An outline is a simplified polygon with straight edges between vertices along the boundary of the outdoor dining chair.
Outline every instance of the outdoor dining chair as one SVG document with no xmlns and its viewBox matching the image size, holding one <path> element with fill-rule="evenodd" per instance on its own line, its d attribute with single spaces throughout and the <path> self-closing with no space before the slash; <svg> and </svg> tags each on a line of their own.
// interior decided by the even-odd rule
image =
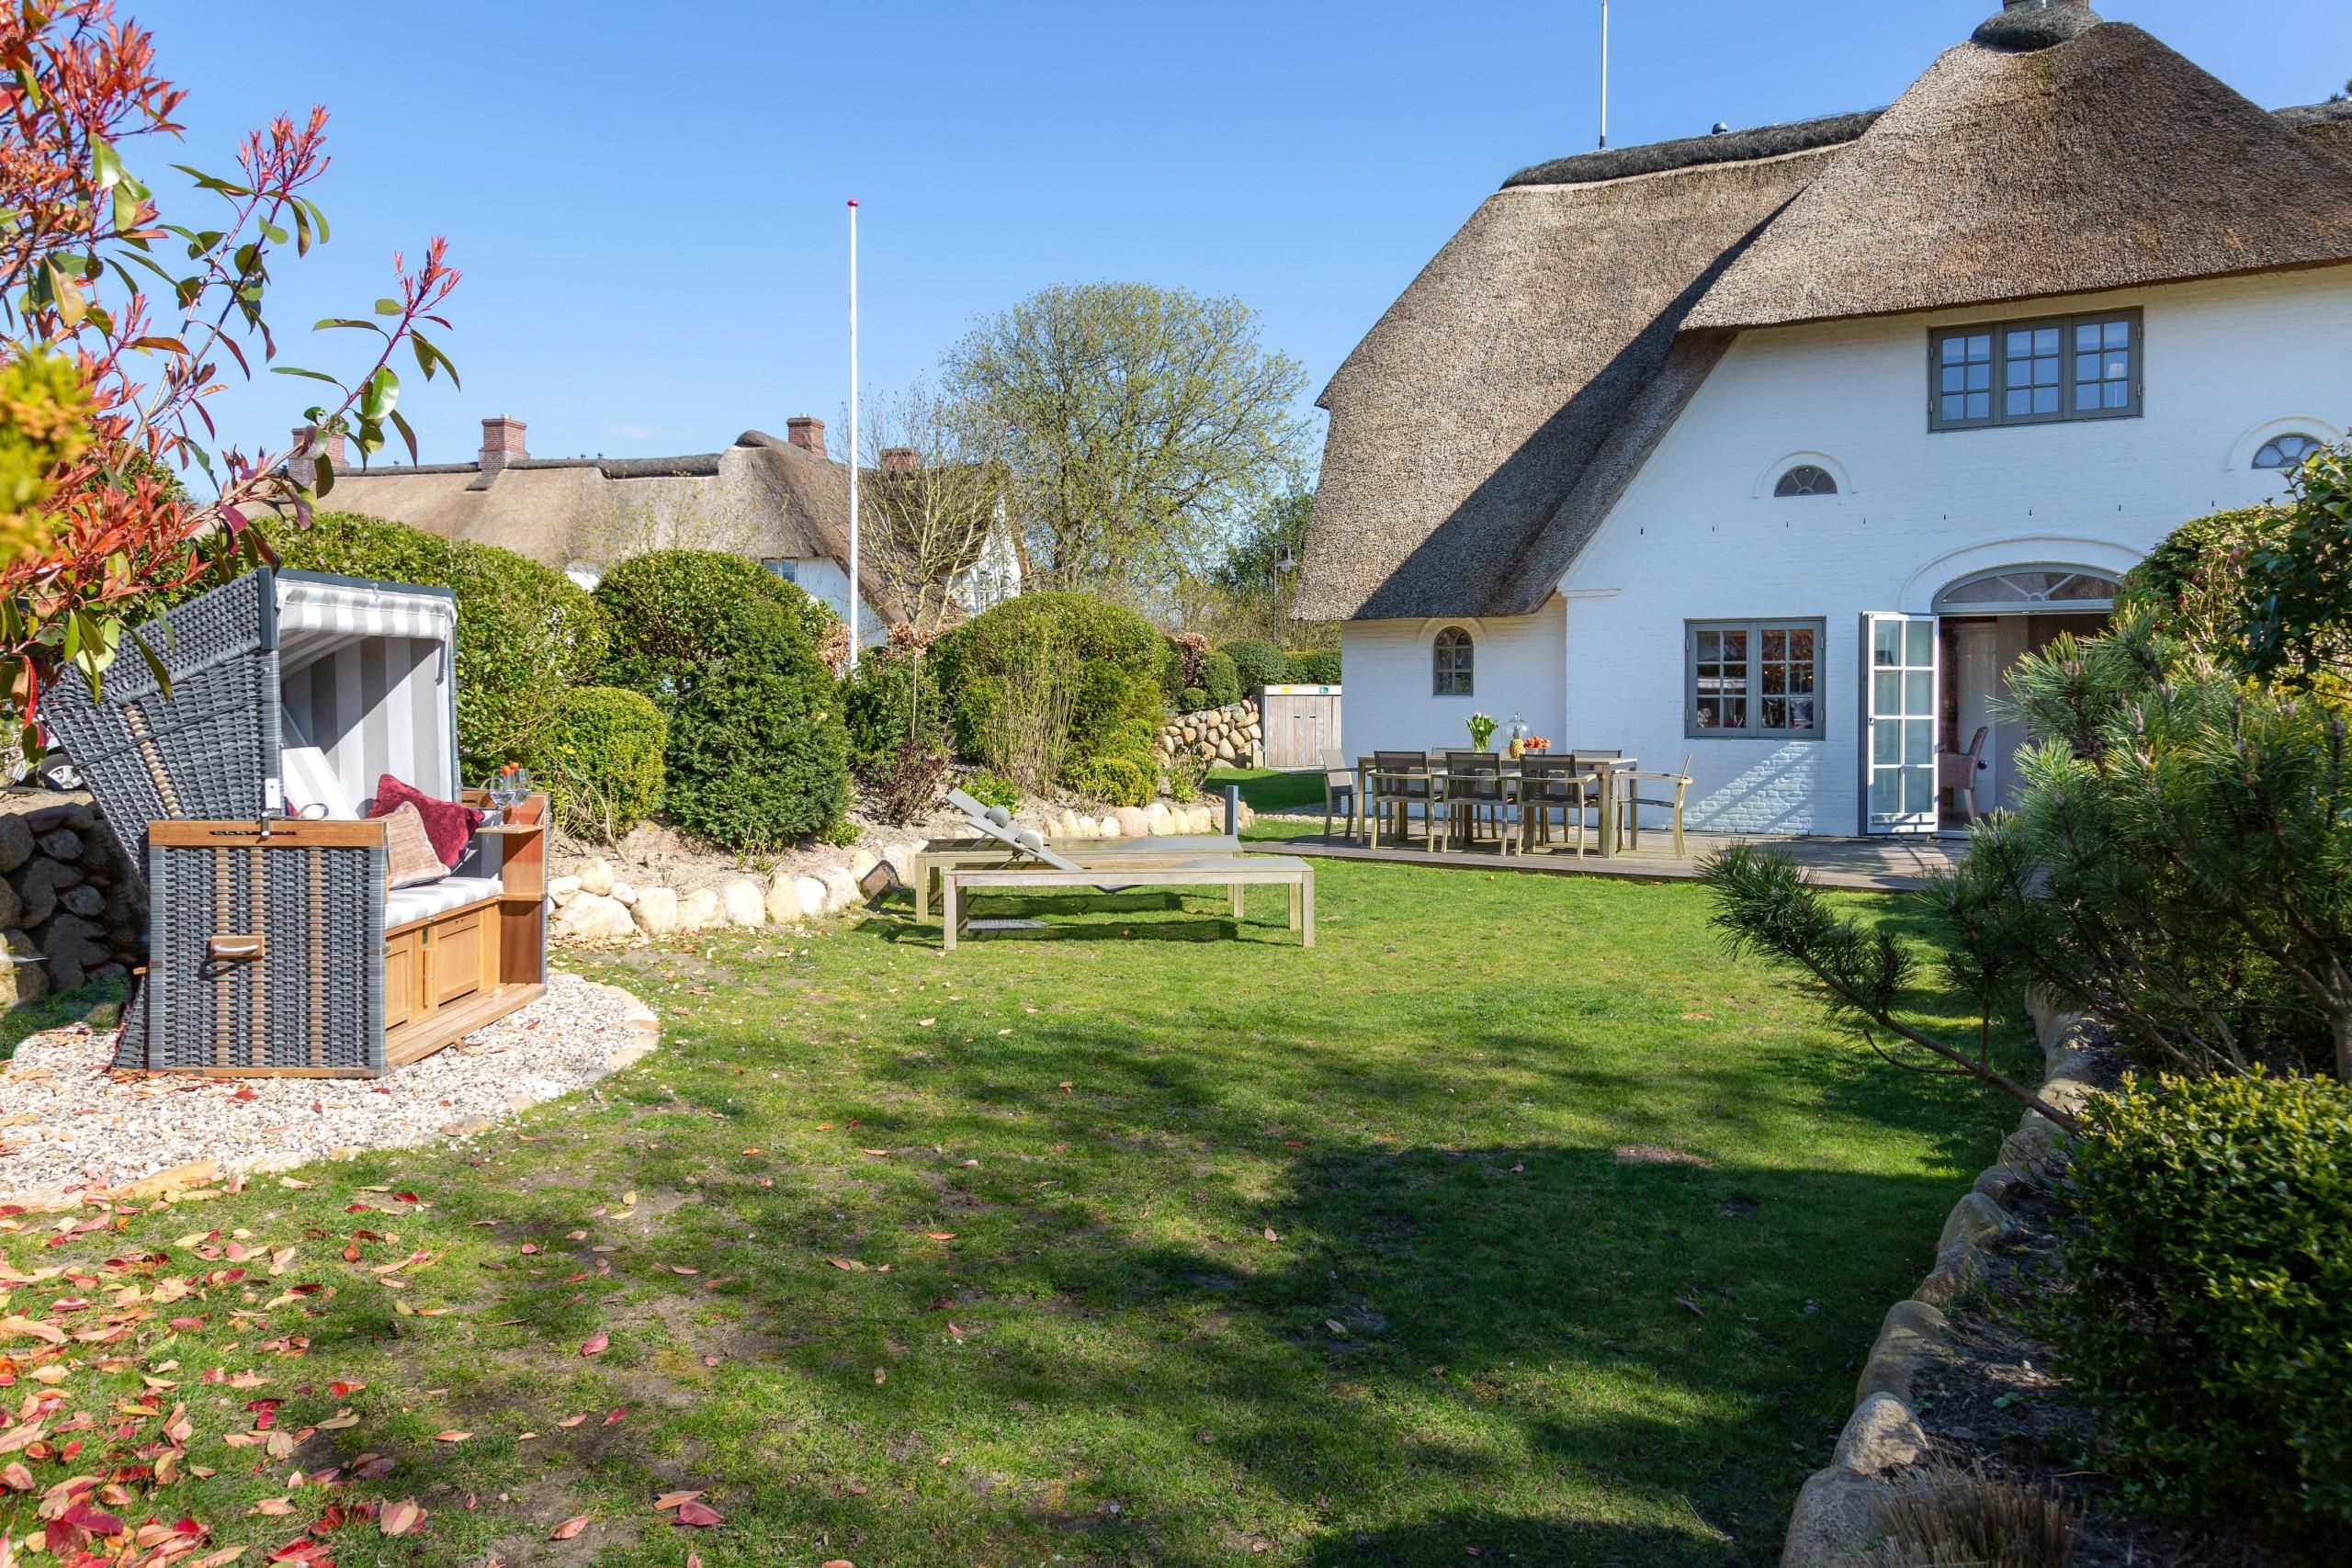
<svg viewBox="0 0 2352 1568">
<path fill-rule="evenodd" d="M 1551 823 L 1555 814 L 1560 820 L 1563 842 L 1568 842 L 1572 828 L 1575 853 L 1584 854 L 1587 815 L 1597 805 L 1591 774 L 1571 756 L 1537 756 L 1522 760 L 1519 796 L 1522 852 L 1532 843 L 1550 844 Z"/>
<path fill-rule="evenodd" d="M 1443 795 L 1445 837 L 1452 848 L 1473 848 L 1484 827 L 1490 829 L 1500 849 L 1507 853 L 1512 845 L 1504 822 L 1509 804 L 1498 755 L 1487 751 L 1449 751 L 1446 755 Z"/>
<path fill-rule="evenodd" d="M 1616 782 L 1629 792 L 1617 797 L 1623 837 L 1627 848 L 1638 848 L 1641 807 L 1647 806 L 1669 810 L 1675 856 L 1681 859 L 1685 855 L 1684 810 L 1688 789 L 1691 782 L 1688 772 L 1693 757 L 1687 753 L 1679 773 L 1632 771 L 1618 774 Z M 1645 784 L 1672 785 L 1671 795 L 1644 796 L 1640 788 Z"/>
<path fill-rule="evenodd" d="M 1988 727 L 1979 726 L 1965 750 L 1939 752 L 1937 759 L 1939 788 L 1951 790 L 1955 805 L 1962 808 L 1969 821 L 1973 822 L 1979 816 L 1975 796 L 1977 773 L 1988 766 L 1981 757 L 1988 733 Z"/>
<path fill-rule="evenodd" d="M 1324 797 L 1324 840 L 1329 841 L 1335 811 L 1341 816 L 1348 827 L 1350 839 L 1358 836 L 1360 814 L 1355 771 L 1344 750 L 1327 748 L 1322 753 Z"/>
<path fill-rule="evenodd" d="M 1433 777 L 1428 758 L 1419 751 L 1375 751 L 1369 779 L 1365 816 L 1368 843 L 1376 848 L 1381 821 L 1387 820 L 1398 843 L 1408 841 L 1411 807 L 1417 801 L 1423 808 L 1425 844 L 1435 847 L 1434 813 L 1438 805 L 1432 790 Z"/>
</svg>

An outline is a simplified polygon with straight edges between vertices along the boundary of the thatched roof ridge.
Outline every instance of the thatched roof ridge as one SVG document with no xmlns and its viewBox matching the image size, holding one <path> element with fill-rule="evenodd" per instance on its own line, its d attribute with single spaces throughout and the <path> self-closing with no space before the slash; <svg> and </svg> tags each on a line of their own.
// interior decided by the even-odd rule
<svg viewBox="0 0 2352 1568">
<path fill-rule="evenodd" d="M 1884 111 L 1874 109 L 1792 122 L 1607 150 L 1549 160 L 1517 171 L 1502 182 L 1504 186 L 1585 184 L 1730 162 L 1745 161 L 1813 151 L 1854 141 Z"/>
<path fill-rule="evenodd" d="M 1562 505 L 1664 364 L 1686 313 L 1733 254 L 1836 153 L 1827 149 L 1592 183 L 1511 186 L 1490 196 L 1346 358 L 1317 400 L 1331 412 L 1296 613 L 1307 618 L 1506 614 L 1534 607 L 1505 582 L 1542 534 L 1579 525 Z"/>
<path fill-rule="evenodd" d="M 514 461 L 490 476 L 471 463 L 377 468 L 339 472 L 326 507 L 401 521 L 434 533 L 500 546 L 560 570 L 578 560 L 605 569 L 629 555 L 658 548 L 705 548 L 763 558 L 847 560 L 847 479 L 845 467 L 754 429 L 722 452 L 653 458 L 541 458 Z M 888 622 L 904 619 L 899 598 L 867 558 L 861 561 L 862 597 Z"/>
<path fill-rule="evenodd" d="M 2019 52 L 1966 42 L 1948 52 L 1785 210 L 1690 314 L 1692 327 L 1742 328 L 2016 300 L 2352 260 L 2352 169 L 2137 28 L 2110 21 L 2051 47 Z"/>
<path fill-rule="evenodd" d="M 2309 141 L 2348 163 L 2352 163 L 2352 99 L 2327 102 L 2275 110 L 2275 118 Z"/>
</svg>

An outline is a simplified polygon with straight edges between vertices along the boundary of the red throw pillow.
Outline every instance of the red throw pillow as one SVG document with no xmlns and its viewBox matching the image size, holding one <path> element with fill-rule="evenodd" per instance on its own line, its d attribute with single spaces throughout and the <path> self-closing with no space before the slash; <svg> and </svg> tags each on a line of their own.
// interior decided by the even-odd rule
<svg viewBox="0 0 2352 1568">
<path fill-rule="evenodd" d="M 488 814 L 480 809 L 430 796 L 386 773 L 379 779 L 377 794 L 367 813 L 370 818 L 387 817 L 404 804 L 414 806 L 423 821 L 435 852 L 445 865 L 454 868 L 472 835 Z"/>
</svg>

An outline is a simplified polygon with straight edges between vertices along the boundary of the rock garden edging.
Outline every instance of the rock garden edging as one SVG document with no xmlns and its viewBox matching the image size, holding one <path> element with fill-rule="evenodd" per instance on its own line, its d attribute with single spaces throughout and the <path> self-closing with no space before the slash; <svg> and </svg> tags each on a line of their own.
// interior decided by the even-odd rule
<svg viewBox="0 0 2352 1568">
<path fill-rule="evenodd" d="M 1856 1403 L 1834 1450 L 1832 1462 L 1807 1479 L 1793 1507 L 1781 1559 L 1782 1568 L 1856 1568 L 1868 1560 L 1879 1529 L 1874 1507 L 1881 1477 L 1924 1459 L 1928 1444 L 1913 1404 L 1913 1381 L 1921 1367 L 1937 1355 L 1951 1329 L 1945 1312 L 1973 1292 L 1985 1277 L 1987 1254 L 2017 1235 L 2019 1225 L 2007 1208 L 2008 1200 L 2027 1184 L 2042 1185 L 2067 1142 L 2060 1127 L 2038 1111 L 2028 1110 L 2002 1145 L 1999 1160 L 1984 1170 L 1950 1213 L 1939 1237 L 1935 1266 L 1911 1297 L 1890 1307 L 1857 1383 Z M 2062 1111 L 2077 1112 L 2091 1098 L 2088 1015 L 2061 1010 L 2042 992 L 2030 991 L 2026 1004 L 2045 1057 L 2041 1096 Z"/>
</svg>

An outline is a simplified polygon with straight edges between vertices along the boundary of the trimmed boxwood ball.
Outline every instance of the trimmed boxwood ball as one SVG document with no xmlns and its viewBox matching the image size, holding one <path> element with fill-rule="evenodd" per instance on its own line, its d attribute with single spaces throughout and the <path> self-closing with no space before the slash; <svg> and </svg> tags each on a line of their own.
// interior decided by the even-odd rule
<svg viewBox="0 0 2352 1568">
<path fill-rule="evenodd" d="M 535 747 L 531 767 L 549 792 L 559 823 L 570 833 L 609 840 L 618 839 L 660 807 L 663 795 L 669 721 L 644 695 L 620 688 L 589 686 L 561 692 Z"/>
<path fill-rule="evenodd" d="M 613 630 L 603 679 L 647 696 L 669 719 L 664 815 L 681 830 L 736 853 L 768 852 L 838 825 L 849 800 L 849 745 L 839 683 L 817 654 L 817 638 L 833 622 L 829 610 L 751 561 L 711 551 L 661 551 L 627 559 L 605 575 L 595 592 Z"/>
<path fill-rule="evenodd" d="M 1241 690 L 1234 660 L 1224 652 L 1214 652 L 1204 658 L 1202 685 L 1207 695 L 1210 706 L 1218 707 L 1228 705 L 1239 700 Z"/>
<path fill-rule="evenodd" d="M 826 671 L 733 668 L 699 683 L 677 709 L 672 721 L 666 817 L 686 833 L 738 853 L 768 852 L 831 829 L 843 818 L 849 804 L 848 742 L 836 684 Z"/>
<path fill-rule="evenodd" d="M 1221 651 L 1232 663 L 1236 671 L 1239 692 L 1246 695 L 1262 687 L 1285 683 L 1287 661 L 1283 652 L 1270 643 L 1259 639 L 1240 638 L 1227 643 Z"/>
<path fill-rule="evenodd" d="M 2090 1104 L 2068 1176 L 2080 1224 L 2065 1246 L 2071 1290 L 2052 1298 L 2067 1380 L 2095 1408 L 2115 1469 L 2139 1482 L 2154 1505 L 2327 1560 L 2352 1517 L 2352 1087 L 2329 1079 L 2257 1076 L 2135 1082 Z"/>
<path fill-rule="evenodd" d="M 321 513 L 307 529 L 280 525 L 269 536 L 284 567 L 372 580 L 450 587 L 457 594 L 456 660 L 458 735 L 464 778 L 475 784 L 504 761 L 528 761 L 566 687 L 588 680 L 606 653 L 606 622 L 595 601 L 560 572 L 510 551 L 469 541 L 449 539 L 394 522 L 353 513 Z"/>
</svg>

